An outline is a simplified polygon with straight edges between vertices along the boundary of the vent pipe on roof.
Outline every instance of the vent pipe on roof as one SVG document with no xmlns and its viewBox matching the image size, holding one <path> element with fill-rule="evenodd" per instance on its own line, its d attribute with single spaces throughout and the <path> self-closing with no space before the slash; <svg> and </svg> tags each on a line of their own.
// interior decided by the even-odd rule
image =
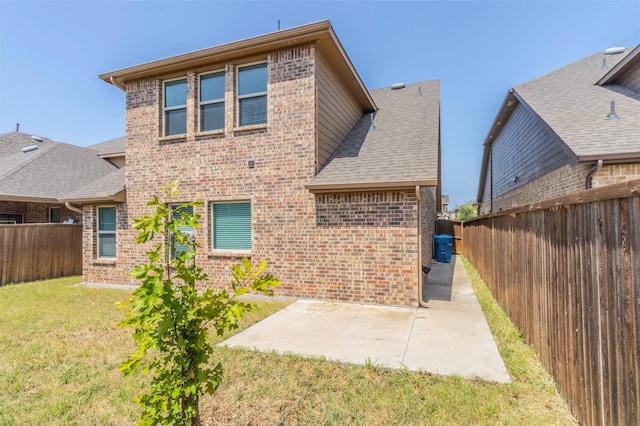
<svg viewBox="0 0 640 426">
<path fill-rule="evenodd" d="M 418 92 L 417 97 L 422 97 L 423 95 L 422 96 L 421 86 L 418 87 Z"/>
<path fill-rule="evenodd" d="M 607 116 L 607 119 L 610 120 L 618 120 L 619 118 L 615 111 L 615 100 L 612 100 L 610 105 L 610 112 Z"/>
<path fill-rule="evenodd" d="M 375 131 L 376 129 L 374 123 L 374 113 L 370 113 L 370 126 L 369 131 Z"/>
<path fill-rule="evenodd" d="M 31 145 L 33 146 L 29 146 L 24 148 L 23 147 L 21 151 L 24 153 L 25 153 L 39 149 L 37 148 L 39 147 L 35 145 Z"/>
<path fill-rule="evenodd" d="M 16 123 L 16 132 L 19 132 L 20 123 Z"/>
<path fill-rule="evenodd" d="M 32 139 L 38 142 L 42 142 L 44 141 L 43 138 L 42 138 L 38 136 L 33 135 L 32 137 L 31 135 L 31 139 Z"/>
<path fill-rule="evenodd" d="M 601 69 L 607 69 L 608 67 L 606 63 L 606 57 L 603 57 L 602 60 L 602 64 Z"/>
</svg>

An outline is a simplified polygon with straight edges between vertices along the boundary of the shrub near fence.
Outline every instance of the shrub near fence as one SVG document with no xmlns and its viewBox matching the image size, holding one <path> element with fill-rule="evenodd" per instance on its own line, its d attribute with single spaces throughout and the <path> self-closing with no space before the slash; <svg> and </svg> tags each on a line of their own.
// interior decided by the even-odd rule
<svg viewBox="0 0 640 426">
<path fill-rule="evenodd" d="M 82 271 L 82 225 L 74 224 L 25 224 L 21 225 L 0 225 L 0 285 L 74 275 L 80 275 Z"/>
<path fill-rule="evenodd" d="M 640 180 L 598 188 L 522 208 L 481 217 L 464 223 L 465 252 L 487 284 L 496 299 L 532 346 L 536 349 L 543 363 L 554 377 L 561 392 L 569 402 L 576 417 L 584 424 L 639 425 L 640 418 Z"/>
</svg>

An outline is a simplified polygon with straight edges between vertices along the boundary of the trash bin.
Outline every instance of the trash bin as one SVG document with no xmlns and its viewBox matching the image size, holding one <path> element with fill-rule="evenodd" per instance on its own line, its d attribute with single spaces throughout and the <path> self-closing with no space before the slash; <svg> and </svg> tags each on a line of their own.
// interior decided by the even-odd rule
<svg viewBox="0 0 640 426">
<path fill-rule="evenodd" d="M 452 255 L 453 237 L 449 235 L 434 235 L 435 249 L 435 258 L 437 262 L 446 263 L 450 263 Z"/>
</svg>

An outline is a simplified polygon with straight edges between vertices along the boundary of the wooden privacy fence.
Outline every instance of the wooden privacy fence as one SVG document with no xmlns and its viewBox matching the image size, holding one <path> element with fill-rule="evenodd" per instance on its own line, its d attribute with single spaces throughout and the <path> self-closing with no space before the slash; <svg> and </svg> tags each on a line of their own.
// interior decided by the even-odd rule
<svg viewBox="0 0 640 426">
<path fill-rule="evenodd" d="M 452 252 L 455 254 L 463 253 L 463 222 L 459 221 L 443 220 L 436 220 L 436 234 L 441 235 L 449 235 L 454 237 L 453 242 Z"/>
<path fill-rule="evenodd" d="M 74 275 L 82 274 L 82 225 L 76 224 L 25 224 L 23 225 L 0 225 L 0 285 Z"/>
<path fill-rule="evenodd" d="M 465 222 L 465 253 L 487 284 L 496 299 L 532 346 L 536 349 L 543 363 L 555 379 L 561 392 L 569 402 L 575 415 L 583 424 L 640 425 L 640 180 L 630 182 L 594 189 L 515 210 L 494 214 Z"/>
</svg>

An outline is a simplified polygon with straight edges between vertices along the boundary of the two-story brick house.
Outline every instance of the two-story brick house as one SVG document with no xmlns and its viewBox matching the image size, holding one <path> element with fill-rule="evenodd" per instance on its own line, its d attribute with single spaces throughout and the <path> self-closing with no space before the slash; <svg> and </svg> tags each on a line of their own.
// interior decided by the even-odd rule
<svg viewBox="0 0 640 426">
<path fill-rule="evenodd" d="M 193 231 L 201 246 L 197 261 L 211 276 L 210 286 L 227 286 L 230 266 L 245 257 L 269 261 L 270 269 L 282 282 L 276 293 L 297 297 L 417 306 L 422 277 L 421 266 L 431 261 L 431 240 L 440 191 L 439 82 L 431 81 L 369 91 L 362 82 L 327 20 L 114 71 L 99 77 L 126 92 L 126 203 L 95 198 L 98 189 L 84 195 L 84 281 L 88 283 L 136 283 L 125 274 L 137 263 L 145 262 L 144 247 L 136 245 L 130 219 L 149 212 L 145 202 L 171 181 L 179 181 L 181 201 L 203 200 L 206 204 L 198 209 L 203 227 Z M 119 187 L 101 192 L 107 196 Z"/>
</svg>

